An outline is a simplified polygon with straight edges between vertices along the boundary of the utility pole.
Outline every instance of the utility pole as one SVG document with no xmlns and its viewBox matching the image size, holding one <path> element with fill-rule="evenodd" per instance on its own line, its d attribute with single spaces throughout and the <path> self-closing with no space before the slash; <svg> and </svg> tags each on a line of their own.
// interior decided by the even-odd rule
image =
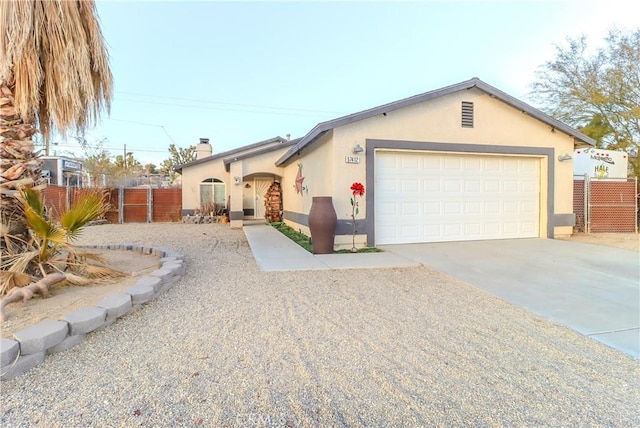
<svg viewBox="0 0 640 428">
<path fill-rule="evenodd" d="M 123 161 L 124 168 L 126 171 L 127 167 L 127 157 L 126 144 L 124 144 Z"/>
</svg>

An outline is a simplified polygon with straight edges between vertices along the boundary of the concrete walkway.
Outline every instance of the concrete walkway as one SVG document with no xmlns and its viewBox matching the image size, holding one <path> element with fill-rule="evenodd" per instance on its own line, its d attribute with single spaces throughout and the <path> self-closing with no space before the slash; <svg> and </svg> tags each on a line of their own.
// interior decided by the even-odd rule
<svg viewBox="0 0 640 428">
<path fill-rule="evenodd" d="M 271 226 L 264 224 L 252 224 L 243 226 L 244 231 L 256 261 L 262 271 L 284 271 L 340 269 L 375 268 L 408 267 L 420 267 L 421 263 L 413 261 L 391 252 L 370 253 L 314 255 L 308 252 Z"/>
</svg>

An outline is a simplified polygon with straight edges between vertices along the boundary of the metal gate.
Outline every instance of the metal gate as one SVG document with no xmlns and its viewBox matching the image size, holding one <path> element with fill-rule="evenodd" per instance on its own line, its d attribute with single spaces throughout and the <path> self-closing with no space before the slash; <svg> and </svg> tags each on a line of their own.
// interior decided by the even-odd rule
<svg viewBox="0 0 640 428">
<path fill-rule="evenodd" d="M 637 178 L 627 179 L 597 179 L 586 176 L 576 176 L 574 180 L 574 212 L 576 216 L 576 229 L 587 233 L 596 232 L 638 232 L 638 195 Z"/>
</svg>

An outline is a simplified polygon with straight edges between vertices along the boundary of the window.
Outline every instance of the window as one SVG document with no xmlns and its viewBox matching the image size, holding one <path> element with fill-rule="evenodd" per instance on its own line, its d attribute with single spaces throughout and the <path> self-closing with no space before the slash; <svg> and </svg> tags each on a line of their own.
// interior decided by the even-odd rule
<svg viewBox="0 0 640 428">
<path fill-rule="evenodd" d="M 218 179 L 214 178 L 209 178 L 200 183 L 200 203 L 202 207 L 213 202 L 219 207 L 226 207 L 226 187 L 225 183 Z"/>
<path fill-rule="evenodd" d="M 474 106 L 473 102 L 462 101 L 461 112 L 461 127 L 474 128 Z"/>
</svg>

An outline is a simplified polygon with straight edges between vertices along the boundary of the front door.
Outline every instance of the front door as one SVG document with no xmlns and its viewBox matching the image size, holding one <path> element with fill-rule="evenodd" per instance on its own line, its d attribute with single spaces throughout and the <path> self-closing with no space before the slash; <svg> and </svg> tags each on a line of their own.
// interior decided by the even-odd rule
<svg viewBox="0 0 640 428">
<path fill-rule="evenodd" d="M 261 219 L 265 217 L 265 196 L 268 190 L 272 183 L 272 179 L 255 179 L 254 182 L 254 214 L 256 219 Z"/>
</svg>

